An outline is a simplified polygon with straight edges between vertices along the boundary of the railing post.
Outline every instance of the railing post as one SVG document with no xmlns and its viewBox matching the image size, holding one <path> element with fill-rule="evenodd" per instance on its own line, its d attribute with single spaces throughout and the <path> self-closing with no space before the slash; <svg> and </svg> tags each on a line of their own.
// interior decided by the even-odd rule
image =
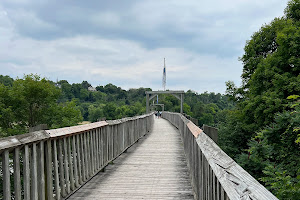
<svg viewBox="0 0 300 200">
<path fill-rule="evenodd" d="M 38 146 L 38 154 L 37 166 L 39 182 L 38 185 L 38 196 L 39 200 L 44 200 L 45 198 L 45 179 L 44 162 L 44 141 L 40 141 L 39 145 Z"/>
<path fill-rule="evenodd" d="M 52 200 L 53 196 L 53 186 L 52 169 L 52 153 L 51 144 L 51 140 L 47 140 L 46 145 L 46 199 L 48 200 Z"/>
<path fill-rule="evenodd" d="M 87 125 L 83 125 L 79 127 L 71 127 L 52 130 L 48 130 L 32 132 L 21 136 L 15 136 L 0 139 L 0 153 L 2 165 L 2 174 L 3 194 L 0 198 L 7 199 L 14 199 L 18 200 L 23 198 L 26 200 L 45 199 L 50 200 L 55 199 L 59 200 L 67 197 L 85 182 L 89 179 L 122 153 L 140 138 L 146 134 L 153 122 L 153 117 L 149 115 L 139 117 L 127 118 L 120 120 L 116 120 L 111 125 L 107 122 L 96 122 L 96 124 Z M 10 152 L 13 156 L 13 161 L 10 160 Z M 13 188 L 11 185 L 11 178 L 13 178 Z"/>
<path fill-rule="evenodd" d="M 21 148 L 17 147 L 14 152 L 14 188 L 15 196 L 15 200 L 20 200 L 21 198 L 21 186 L 20 169 L 20 149 Z"/>
<path fill-rule="evenodd" d="M 30 200 L 30 172 L 29 159 L 30 161 L 29 146 L 27 145 L 24 146 L 23 164 L 24 184 L 24 200 Z"/>
<path fill-rule="evenodd" d="M 59 142 L 59 140 L 54 140 L 53 141 L 53 159 L 54 175 L 54 183 L 55 195 L 57 200 L 60 200 L 61 194 L 62 189 L 61 188 L 59 185 L 60 179 L 59 174 L 58 157 L 57 159 L 58 152 L 60 152 L 61 151 L 57 151 L 57 141 Z M 59 154 L 60 157 L 63 155 Z M 59 147 L 59 144 L 58 145 Z M 52 191 L 52 188 L 51 189 Z"/>
<path fill-rule="evenodd" d="M 36 143 L 34 143 L 32 144 L 31 161 L 32 161 L 31 164 L 31 199 L 37 199 L 38 197 L 38 192 L 37 173 L 37 156 L 36 147 Z"/>
<path fill-rule="evenodd" d="M 11 186 L 10 179 L 9 162 L 9 151 L 7 150 L 5 150 L 2 156 L 2 161 L 3 179 L 3 199 L 6 200 L 11 200 Z"/>
</svg>

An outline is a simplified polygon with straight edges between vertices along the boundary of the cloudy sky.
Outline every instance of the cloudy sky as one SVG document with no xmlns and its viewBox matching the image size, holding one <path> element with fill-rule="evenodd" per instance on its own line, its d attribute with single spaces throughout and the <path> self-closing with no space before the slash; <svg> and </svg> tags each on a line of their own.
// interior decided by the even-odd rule
<svg viewBox="0 0 300 200">
<path fill-rule="evenodd" d="M 243 47 L 252 34 L 260 28 L 262 24 L 268 23 L 275 17 L 283 16 L 283 12 L 288 0 L 163 0 L 159 1 L 151 0 L 113 0 L 107 1 L 95 0 L 0 0 L 0 74 L 10 76 L 14 78 L 30 73 L 36 73 L 51 80 L 67 80 L 71 83 L 80 83 L 85 79 L 94 86 L 112 83 L 125 89 L 131 88 L 150 87 L 155 90 L 162 89 L 163 58 L 166 57 L 167 75 L 167 89 L 184 90 L 191 89 L 198 92 L 225 92 L 225 81 L 232 80 L 239 86 L 242 64 L 237 58 L 243 55 Z"/>
</svg>

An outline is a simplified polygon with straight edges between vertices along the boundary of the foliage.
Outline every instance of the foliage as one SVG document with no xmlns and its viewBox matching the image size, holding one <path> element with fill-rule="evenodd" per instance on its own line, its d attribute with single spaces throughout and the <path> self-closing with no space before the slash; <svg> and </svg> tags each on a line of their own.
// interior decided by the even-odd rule
<svg viewBox="0 0 300 200">
<path fill-rule="evenodd" d="M 33 127 L 39 124 L 48 124 L 49 127 L 58 127 L 74 125 L 81 121 L 82 121 L 81 114 L 74 102 L 63 104 L 57 104 L 57 100 L 60 95 L 60 90 L 54 86 L 51 82 L 37 75 L 32 74 L 28 75 L 25 75 L 23 79 L 18 79 L 14 80 L 12 86 L 0 84 L 0 137 L 25 133 L 26 133 L 29 127 Z"/>
<path fill-rule="evenodd" d="M 0 75 L 0 83 L 6 86 L 12 86 L 14 80 L 11 78 L 12 77 Z"/>
<path fill-rule="evenodd" d="M 276 18 L 269 24 L 263 25 L 260 30 L 254 33 L 249 41 L 247 41 L 244 55 L 239 59 L 243 62 L 242 87 L 237 87 L 230 81 L 226 82 L 227 89 L 226 93 L 231 100 L 237 105 L 233 110 L 223 110 L 218 122 L 219 126 L 219 136 L 220 146 L 232 157 L 249 172 L 254 176 L 265 183 L 278 197 L 285 199 L 295 199 L 299 193 L 299 167 L 300 159 L 299 146 L 300 138 L 299 131 L 300 123 L 298 95 L 294 94 L 300 94 L 300 60 L 299 55 L 300 49 L 299 8 L 300 4 L 300 0 L 290 0 L 285 11 L 285 16 L 281 18 Z"/>
</svg>

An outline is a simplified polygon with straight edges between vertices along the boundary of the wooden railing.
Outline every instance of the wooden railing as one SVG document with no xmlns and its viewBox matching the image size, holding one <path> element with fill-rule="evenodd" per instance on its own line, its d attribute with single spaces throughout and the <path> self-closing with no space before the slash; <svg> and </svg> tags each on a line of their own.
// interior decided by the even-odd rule
<svg viewBox="0 0 300 200">
<path fill-rule="evenodd" d="M 1 170 L 0 184 L 2 187 L 0 190 L 0 198 L 5 200 L 16 199 L 34 200 L 39 199 L 65 199 L 96 174 L 126 150 L 151 129 L 154 120 L 153 113 L 136 117 L 110 121 L 103 121 L 85 125 L 35 132 L 0 139 L 0 154 Z"/>
<path fill-rule="evenodd" d="M 195 199 L 208 200 L 223 200 L 227 199 L 234 200 L 272 200 L 278 199 L 256 180 L 223 151 L 219 147 L 214 141 L 210 138 L 198 127 L 182 115 L 178 113 L 163 112 L 162 117 L 171 122 L 174 126 L 178 128 L 182 136 L 186 157 L 191 175 L 192 183 L 195 195 Z"/>
</svg>

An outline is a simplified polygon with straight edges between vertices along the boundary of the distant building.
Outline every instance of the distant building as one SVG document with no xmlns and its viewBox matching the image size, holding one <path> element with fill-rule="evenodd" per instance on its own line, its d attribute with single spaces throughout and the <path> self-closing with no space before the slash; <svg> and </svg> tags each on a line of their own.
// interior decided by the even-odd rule
<svg viewBox="0 0 300 200">
<path fill-rule="evenodd" d="M 96 88 L 95 88 L 91 86 L 89 88 L 88 86 L 88 91 L 92 91 L 93 92 L 97 91 Z"/>
<path fill-rule="evenodd" d="M 55 86 L 59 88 L 61 88 L 61 85 L 57 83 L 55 83 Z"/>
</svg>

